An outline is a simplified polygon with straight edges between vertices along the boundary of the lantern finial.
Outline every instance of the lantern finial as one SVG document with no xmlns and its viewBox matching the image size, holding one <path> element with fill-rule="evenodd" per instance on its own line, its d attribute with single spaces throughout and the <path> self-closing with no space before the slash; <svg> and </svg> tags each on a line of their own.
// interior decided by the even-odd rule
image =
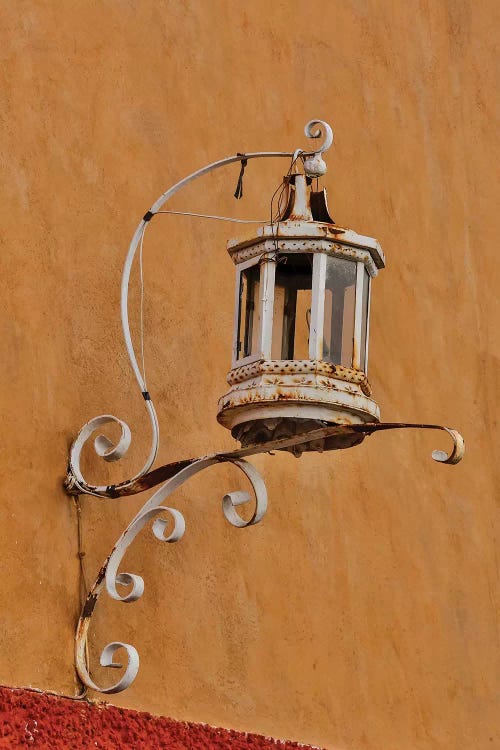
<svg viewBox="0 0 500 750">
<path fill-rule="evenodd" d="M 315 139 L 321 137 L 323 130 L 325 135 L 324 144 L 313 153 L 304 159 L 304 170 L 307 177 L 316 178 L 323 176 L 327 170 L 327 165 L 322 157 L 322 153 L 329 149 L 333 142 L 333 132 L 329 124 L 324 121 L 312 119 L 306 124 L 304 130 L 306 136 Z M 318 124 L 321 128 L 314 129 Z"/>
</svg>

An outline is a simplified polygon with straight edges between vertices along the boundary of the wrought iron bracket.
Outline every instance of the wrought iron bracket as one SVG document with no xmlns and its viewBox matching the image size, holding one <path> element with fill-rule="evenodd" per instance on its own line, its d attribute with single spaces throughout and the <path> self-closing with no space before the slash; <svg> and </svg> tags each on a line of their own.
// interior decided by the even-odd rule
<svg viewBox="0 0 500 750">
<path fill-rule="evenodd" d="M 324 142 L 314 151 L 240 153 L 205 166 L 177 183 L 163 194 L 144 215 L 131 241 L 123 270 L 121 292 L 121 314 L 123 334 L 132 369 L 144 399 L 152 427 L 152 439 L 149 455 L 142 469 L 129 480 L 113 485 L 95 485 L 86 481 L 80 467 L 80 452 L 96 431 L 110 422 L 120 427 L 120 437 L 115 444 L 100 433 L 94 440 L 94 449 L 98 456 L 108 462 L 119 460 L 127 451 L 131 441 L 131 433 L 127 424 L 113 415 L 99 415 L 84 425 L 71 446 L 68 471 L 64 484 L 66 492 L 71 496 L 87 494 L 100 498 L 121 498 L 158 487 L 120 536 L 100 570 L 86 598 L 76 630 L 75 655 L 78 676 L 87 687 L 105 694 L 122 692 L 134 681 L 139 668 L 139 654 L 133 645 L 115 641 L 108 644 L 101 653 L 100 665 L 111 668 L 122 668 L 121 664 L 115 661 L 115 652 L 125 650 L 127 661 L 121 678 L 111 686 L 103 687 L 93 681 L 87 659 L 87 641 L 90 621 L 101 593 L 105 589 L 111 598 L 128 604 L 139 599 L 144 591 L 144 580 L 140 575 L 118 571 L 125 553 L 143 527 L 151 521 L 154 536 L 163 542 L 174 543 L 181 539 L 185 531 L 185 521 L 179 510 L 164 505 L 164 501 L 188 479 L 208 467 L 225 462 L 233 464 L 247 477 L 253 490 L 254 510 L 250 520 L 245 520 L 236 512 L 239 506 L 251 501 L 251 495 L 245 491 L 230 492 L 223 496 L 222 509 L 227 522 L 238 528 L 250 527 L 261 521 L 267 509 L 267 493 L 264 481 L 257 470 L 245 459 L 252 455 L 293 448 L 300 454 L 300 446 L 337 435 L 370 434 L 376 431 L 401 428 L 434 429 L 447 431 L 453 440 L 452 452 L 433 451 L 432 459 L 445 464 L 457 464 L 464 454 L 464 440 L 457 431 L 437 425 L 391 423 L 370 423 L 326 427 L 304 434 L 198 458 L 179 461 L 151 470 L 158 451 L 159 431 L 157 416 L 134 351 L 128 317 L 128 292 L 132 265 L 148 224 L 169 198 L 192 181 L 214 170 L 235 162 L 257 158 L 280 157 L 302 159 L 306 175 L 313 177 L 324 174 L 326 170 L 322 155 L 332 144 L 333 134 L 329 124 L 319 120 L 311 120 L 305 127 L 305 134 L 312 139 L 324 135 Z"/>
<path fill-rule="evenodd" d="M 139 668 L 139 654 L 133 645 L 115 641 L 108 644 L 101 653 L 100 665 L 119 669 L 123 664 L 114 661 L 114 653 L 122 649 L 126 652 L 127 660 L 124 673 L 116 683 L 108 687 L 98 686 L 91 677 L 87 660 L 87 641 L 90 622 L 100 595 L 105 588 L 111 598 L 126 603 L 137 601 L 144 593 L 144 579 L 137 574 L 118 571 L 125 553 L 144 526 L 151 521 L 154 536 L 163 542 L 174 543 L 181 539 L 185 531 L 185 521 L 179 510 L 163 505 L 164 501 L 187 480 L 204 469 L 223 462 L 232 463 L 245 474 L 253 489 L 255 508 L 250 520 L 246 521 L 238 514 L 237 507 L 252 500 L 247 491 L 230 492 L 223 496 L 222 510 L 229 523 L 238 528 L 245 528 L 261 521 L 267 509 L 267 492 L 264 481 L 257 470 L 245 460 L 248 456 L 276 451 L 342 434 L 362 433 L 366 436 L 378 431 L 403 428 L 444 430 L 452 437 L 453 447 L 450 453 L 439 450 L 433 451 L 432 458 L 439 463 L 456 465 L 464 456 L 464 440 L 456 430 L 438 425 L 397 423 L 368 423 L 357 425 L 327 427 L 301 435 L 227 452 L 167 464 L 133 480 L 101 488 L 90 485 L 81 486 L 70 470 L 64 484 L 69 495 L 79 494 L 82 490 L 102 498 L 120 498 L 139 493 L 161 485 L 135 516 L 121 535 L 101 568 L 97 577 L 87 596 L 77 627 L 75 650 L 76 667 L 80 678 L 87 687 L 105 694 L 118 693 L 128 688 L 135 678 Z M 129 587 L 127 593 L 120 593 L 118 587 Z M 170 515 L 170 521 L 165 520 L 162 515 Z"/>
</svg>

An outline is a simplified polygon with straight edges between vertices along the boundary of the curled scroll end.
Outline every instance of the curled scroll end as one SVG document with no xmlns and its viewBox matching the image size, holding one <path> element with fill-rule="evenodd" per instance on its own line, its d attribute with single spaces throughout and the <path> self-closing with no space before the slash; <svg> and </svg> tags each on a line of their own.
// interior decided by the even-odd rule
<svg viewBox="0 0 500 750">
<path fill-rule="evenodd" d="M 118 693 L 128 688 L 132 683 L 136 677 L 139 669 L 139 656 L 137 650 L 131 645 L 121 642 L 114 642 L 107 645 L 103 650 L 100 657 L 100 664 L 105 667 L 114 668 L 121 668 L 123 665 L 114 661 L 114 655 L 117 650 L 124 649 L 127 655 L 127 664 L 125 672 L 119 681 L 111 687 L 98 689 L 103 693 L 110 694 Z"/>
<path fill-rule="evenodd" d="M 126 454 L 131 443 L 131 433 L 130 429 L 126 423 L 120 420 L 115 420 L 121 426 L 121 433 L 119 441 L 115 444 L 104 435 L 100 435 L 95 438 L 94 444 L 95 452 L 107 462 L 113 462 L 122 458 Z"/>
<path fill-rule="evenodd" d="M 248 503 L 251 499 L 250 494 L 244 491 L 236 491 L 225 494 L 222 500 L 222 507 L 223 513 L 227 521 L 232 525 L 239 528 L 243 528 L 247 526 L 255 523 L 255 520 L 246 521 L 239 516 L 235 509 L 238 506 Z"/>
<path fill-rule="evenodd" d="M 155 537 L 161 541 L 172 543 L 179 541 L 185 533 L 185 520 L 183 516 L 178 510 L 171 508 L 159 506 L 156 511 L 164 511 L 169 513 L 174 523 L 174 526 L 171 532 L 165 537 L 165 531 L 167 527 L 171 527 L 171 523 L 161 518 L 156 519 L 152 525 L 152 530 Z"/>
<path fill-rule="evenodd" d="M 70 451 L 68 476 L 65 483 L 67 490 L 71 494 L 77 494 L 77 490 L 94 494 L 100 491 L 106 491 L 106 486 L 97 487 L 87 482 L 82 473 L 80 466 L 81 455 L 85 445 L 90 439 L 94 431 L 107 424 L 115 424 L 119 426 L 121 432 L 119 440 L 116 444 L 103 435 L 98 435 L 94 441 L 94 449 L 97 455 L 108 462 L 117 461 L 125 455 L 131 443 L 131 432 L 127 424 L 113 415 L 101 415 L 92 419 L 82 427 L 72 445 Z"/>
<path fill-rule="evenodd" d="M 449 455 L 444 451 L 438 450 L 432 451 L 432 457 L 435 461 L 446 464 L 456 464 L 460 462 L 464 456 L 465 450 L 465 441 L 461 434 L 456 430 L 444 427 L 443 429 L 452 437 L 454 445 L 452 450 Z"/>
<path fill-rule="evenodd" d="M 134 602 L 141 598 L 144 592 L 144 581 L 141 576 L 125 572 L 117 574 L 115 580 L 109 580 L 106 576 L 106 589 L 111 598 L 126 603 Z M 116 588 L 116 584 L 127 586 L 132 586 L 131 591 L 123 596 L 119 594 Z"/>
<path fill-rule="evenodd" d="M 322 145 L 311 154 L 304 158 L 304 171 L 307 176 L 311 178 L 318 178 L 327 173 L 327 166 L 321 155 L 332 145 L 333 139 L 333 133 L 331 128 L 326 122 L 319 120 L 310 120 L 305 127 L 305 132 L 306 136 L 315 139 L 320 137 L 324 132 L 324 141 Z M 317 129 L 314 129 L 317 125 L 321 127 Z"/>
<path fill-rule="evenodd" d="M 305 135 L 309 138 L 315 139 L 320 138 L 324 133 L 324 141 L 322 145 L 315 149 L 314 153 L 317 155 L 322 153 L 329 149 L 333 142 L 333 131 L 329 124 L 321 120 L 313 119 L 306 124 L 304 129 Z M 320 126 L 317 129 L 316 126 Z"/>
<path fill-rule="evenodd" d="M 236 512 L 236 507 L 244 504 L 250 501 L 251 497 L 249 493 L 245 491 L 239 491 L 227 493 L 223 498 L 222 503 L 223 514 L 230 524 L 238 528 L 244 528 L 250 526 L 255 525 L 261 521 L 265 514 L 267 509 L 267 490 L 264 482 L 257 469 L 246 461 L 241 459 L 233 460 L 229 459 L 230 463 L 236 466 L 246 475 L 250 482 L 254 493 L 255 505 L 254 511 L 250 520 L 246 521 Z"/>
</svg>

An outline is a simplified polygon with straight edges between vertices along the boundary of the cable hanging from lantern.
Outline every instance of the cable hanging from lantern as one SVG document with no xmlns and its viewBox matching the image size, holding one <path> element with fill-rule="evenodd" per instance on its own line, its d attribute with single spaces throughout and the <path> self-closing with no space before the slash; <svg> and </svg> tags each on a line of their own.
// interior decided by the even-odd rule
<svg viewBox="0 0 500 750">
<path fill-rule="evenodd" d="M 282 201 L 287 187 L 288 181 L 297 162 L 302 155 L 303 158 L 303 152 L 299 149 L 293 153 L 287 173 L 271 197 L 270 206 L 270 221 L 266 223 L 270 225 L 274 241 L 276 258 L 278 257 L 278 252 L 279 252 L 277 235 L 279 227 L 280 219 L 283 213 Z M 273 213 L 273 208 L 276 197 L 278 195 L 276 213 Z"/>
</svg>

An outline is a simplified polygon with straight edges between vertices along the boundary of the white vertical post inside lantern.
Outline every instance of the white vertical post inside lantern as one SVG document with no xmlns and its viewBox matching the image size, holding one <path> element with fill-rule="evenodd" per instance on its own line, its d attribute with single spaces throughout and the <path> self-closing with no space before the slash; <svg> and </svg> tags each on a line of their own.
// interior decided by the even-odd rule
<svg viewBox="0 0 500 750">
<path fill-rule="evenodd" d="M 352 365 L 354 369 L 361 369 L 361 346 L 362 332 L 363 310 L 363 293 L 364 271 L 364 262 L 357 262 L 356 283 L 355 312 L 353 346 L 353 356 Z"/>
<path fill-rule="evenodd" d="M 367 375 L 368 367 L 369 338 L 370 326 L 370 311 L 372 287 L 371 277 L 368 282 L 369 286 L 368 287 L 367 315 L 366 326 L 365 354 L 364 367 L 364 371 Z"/>
<path fill-rule="evenodd" d="M 275 280 L 276 262 L 273 257 L 267 256 L 263 256 L 260 261 L 261 267 L 260 285 L 261 291 L 261 297 L 260 301 L 261 307 L 261 321 L 260 350 L 263 358 L 270 359 L 271 357 L 274 303 L 274 294 Z"/>
<path fill-rule="evenodd" d="M 326 267 L 327 256 L 323 253 L 315 253 L 313 260 L 312 294 L 311 305 L 311 316 L 309 342 L 309 358 L 312 360 L 321 360 L 323 355 L 323 340 L 324 318 Z"/>
</svg>

